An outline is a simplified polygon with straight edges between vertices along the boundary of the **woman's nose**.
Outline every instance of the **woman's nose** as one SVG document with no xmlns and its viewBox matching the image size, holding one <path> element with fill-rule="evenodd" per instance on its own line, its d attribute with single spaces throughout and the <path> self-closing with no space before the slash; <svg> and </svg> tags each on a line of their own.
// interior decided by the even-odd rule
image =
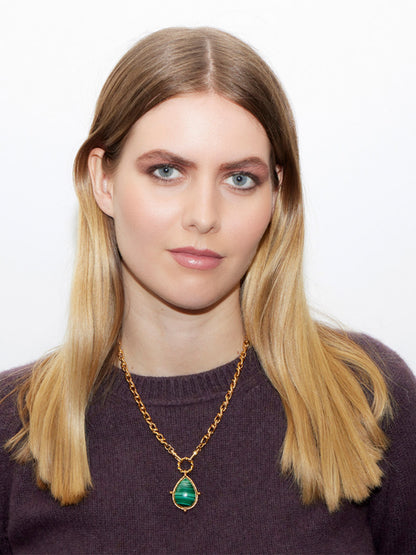
<svg viewBox="0 0 416 555">
<path fill-rule="evenodd" d="M 187 192 L 187 196 L 183 212 L 183 217 L 182 224 L 185 229 L 194 230 L 202 234 L 219 231 L 220 225 L 220 194 L 215 185 L 207 179 L 192 183 Z"/>
</svg>

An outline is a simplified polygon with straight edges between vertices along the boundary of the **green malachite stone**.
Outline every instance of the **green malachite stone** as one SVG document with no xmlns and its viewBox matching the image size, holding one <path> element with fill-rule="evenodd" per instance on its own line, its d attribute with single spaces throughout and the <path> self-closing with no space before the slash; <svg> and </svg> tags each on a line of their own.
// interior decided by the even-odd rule
<svg viewBox="0 0 416 555">
<path fill-rule="evenodd" d="M 197 494 L 196 490 L 193 484 L 189 478 L 185 476 L 177 484 L 174 491 L 173 495 L 175 503 L 181 508 L 189 508 L 194 505 L 196 500 Z"/>
</svg>

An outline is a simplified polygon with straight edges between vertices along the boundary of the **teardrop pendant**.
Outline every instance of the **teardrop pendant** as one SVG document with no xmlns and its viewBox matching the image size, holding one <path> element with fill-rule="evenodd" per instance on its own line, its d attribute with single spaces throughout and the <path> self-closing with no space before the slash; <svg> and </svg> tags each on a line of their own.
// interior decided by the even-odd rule
<svg viewBox="0 0 416 555">
<path fill-rule="evenodd" d="M 185 474 L 176 484 L 172 492 L 171 490 L 173 503 L 177 507 L 185 512 L 194 507 L 198 500 L 199 493 L 193 481 Z"/>
</svg>

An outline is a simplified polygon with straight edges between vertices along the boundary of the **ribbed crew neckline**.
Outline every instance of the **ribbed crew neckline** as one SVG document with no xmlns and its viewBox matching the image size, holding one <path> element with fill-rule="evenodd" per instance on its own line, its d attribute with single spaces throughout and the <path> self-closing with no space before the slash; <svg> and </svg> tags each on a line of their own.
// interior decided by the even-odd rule
<svg viewBox="0 0 416 555">
<path fill-rule="evenodd" d="M 239 356 L 232 361 L 210 370 L 194 374 L 170 377 L 157 377 L 132 374 L 132 378 L 139 394 L 145 404 L 162 405 L 171 405 L 191 403 L 216 398 L 225 394 L 229 388 L 239 360 Z M 264 374 L 254 349 L 250 346 L 245 360 L 237 386 L 240 390 L 253 387 L 258 381 L 260 374 Z M 114 367 L 115 378 L 109 394 L 131 398 L 131 394 L 123 372 L 120 368 Z"/>
</svg>

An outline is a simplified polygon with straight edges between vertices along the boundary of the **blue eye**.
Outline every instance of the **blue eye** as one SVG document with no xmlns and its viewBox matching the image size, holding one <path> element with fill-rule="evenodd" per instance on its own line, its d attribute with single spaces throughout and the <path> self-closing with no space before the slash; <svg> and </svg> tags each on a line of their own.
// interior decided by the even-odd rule
<svg viewBox="0 0 416 555">
<path fill-rule="evenodd" d="M 246 190 L 254 188 L 257 184 L 254 178 L 247 174 L 243 173 L 238 173 L 231 176 L 225 180 L 226 183 L 231 185 L 235 188 Z"/>
<path fill-rule="evenodd" d="M 163 180 L 169 181 L 177 178 L 180 177 L 181 173 L 175 168 L 169 165 L 163 165 L 158 167 L 153 171 L 153 175 Z"/>
</svg>

